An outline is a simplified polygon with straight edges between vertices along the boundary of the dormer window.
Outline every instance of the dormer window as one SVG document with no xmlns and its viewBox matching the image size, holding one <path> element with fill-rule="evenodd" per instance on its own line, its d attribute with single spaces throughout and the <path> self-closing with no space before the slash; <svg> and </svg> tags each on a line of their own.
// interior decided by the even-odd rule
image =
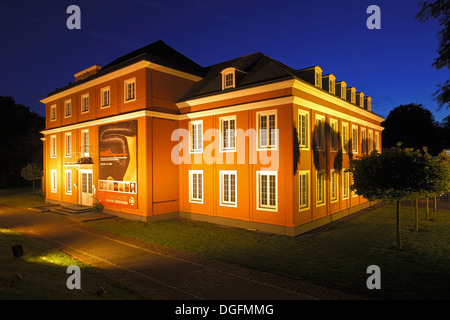
<svg viewBox="0 0 450 320">
<path fill-rule="evenodd" d="M 335 90 L 334 85 L 334 81 L 330 79 L 329 82 L 329 92 L 333 94 L 334 94 Z"/>
<path fill-rule="evenodd" d="M 222 74 L 222 90 L 228 89 L 231 88 L 235 88 L 235 68 L 226 68 L 221 72 Z"/>
<path fill-rule="evenodd" d="M 315 85 L 320 88 L 322 88 L 322 74 L 318 71 L 316 71 L 315 74 Z"/>
</svg>

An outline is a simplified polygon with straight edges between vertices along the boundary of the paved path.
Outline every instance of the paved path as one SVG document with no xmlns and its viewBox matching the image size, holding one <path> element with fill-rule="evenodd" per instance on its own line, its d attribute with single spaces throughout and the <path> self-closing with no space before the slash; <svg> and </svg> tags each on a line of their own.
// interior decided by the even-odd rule
<svg viewBox="0 0 450 320">
<path fill-rule="evenodd" d="M 90 228 L 78 220 L 65 216 L 52 213 L 41 213 L 0 205 L 0 227 L 6 228 L 42 239 L 54 247 L 67 253 L 82 262 L 102 269 L 111 276 L 140 291 L 145 292 L 155 299 L 166 300 L 310 300 L 330 299 L 334 300 L 343 299 L 348 300 L 361 298 L 325 288 L 268 273 L 234 265 L 221 261 L 205 258 L 185 252 Z"/>
</svg>

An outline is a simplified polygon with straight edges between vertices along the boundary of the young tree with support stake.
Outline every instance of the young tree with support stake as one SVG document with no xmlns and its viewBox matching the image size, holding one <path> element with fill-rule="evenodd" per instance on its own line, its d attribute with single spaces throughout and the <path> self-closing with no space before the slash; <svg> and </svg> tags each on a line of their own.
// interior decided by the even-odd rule
<svg viewBox="0 0 450 320">
<path fill-rule="evenodd" d="M 396 249 L 402 249 L 400 221 L 400 201 L 410 199 L 414 199 L 420 194 L 424 178 L 424 164 L 423 157 L 420 152 L 409 149 L 401 149 L 399 144 L 397 148 L 385 149 L 381 155 L 375 152 L 366 157 L 356 159 L 351 161 L 351 170 L 353 173 L 354 182 L 352 188 L 358 195 L 361 195 L 370 200 L 396 201 Z"/>
<path fill-rule="evenodd" d="M 35 181 L 41 179 L 42 175 L 42 170 L 39 165 L 35 163 L 31 163 L 24 167 L 21 171 L 21 175 L 25 180 L 29 181 L 33 181 L 33 194 L 35 191 Z"/>
</svg>

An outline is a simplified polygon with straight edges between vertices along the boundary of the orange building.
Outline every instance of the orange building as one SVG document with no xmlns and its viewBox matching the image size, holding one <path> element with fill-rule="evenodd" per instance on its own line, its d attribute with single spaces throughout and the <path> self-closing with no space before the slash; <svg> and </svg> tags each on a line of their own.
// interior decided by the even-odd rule
<svg viewBox="0 0 450 320">
<path fill-rule="evenodd" d="M 75 74 L 75 82 L 54 91 L 40 101 L 46 105 L 46 127 L 44 134 L 44 189 L 47 201 L 91 206 L 96 201 L 101 202 L 107 211 L 125 218 L 146 221 L 179 217 L 294 236 L 371 205 L 367 200 L 351 191 L 351 173 L 346 171 L 350 159 L 381 149 L 381 123 L 384 119 L 371 111 L 371 99 L 331 74 L 323 75 L 320 66 L 295 70 L 259 52 L 204 68 L 184 56 L 160 40 L 121 57 L 103 67 L 96 65 Z"/>
</svg>

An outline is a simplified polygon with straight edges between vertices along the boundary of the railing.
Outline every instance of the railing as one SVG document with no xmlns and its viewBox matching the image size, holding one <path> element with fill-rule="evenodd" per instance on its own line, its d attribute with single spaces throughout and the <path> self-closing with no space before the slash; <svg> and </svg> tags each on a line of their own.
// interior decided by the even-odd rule
<svg viewBox="0 0 450 320">
<path fill-rule="evenodd" d="M 86 152 L 82 151 L 84 152 L 73 152 L 69 155 L 64 156 L 64 165 L 68 165 L 85 164 L 93 164 L 92 156 L 90 152 Z"/>
</svg>

